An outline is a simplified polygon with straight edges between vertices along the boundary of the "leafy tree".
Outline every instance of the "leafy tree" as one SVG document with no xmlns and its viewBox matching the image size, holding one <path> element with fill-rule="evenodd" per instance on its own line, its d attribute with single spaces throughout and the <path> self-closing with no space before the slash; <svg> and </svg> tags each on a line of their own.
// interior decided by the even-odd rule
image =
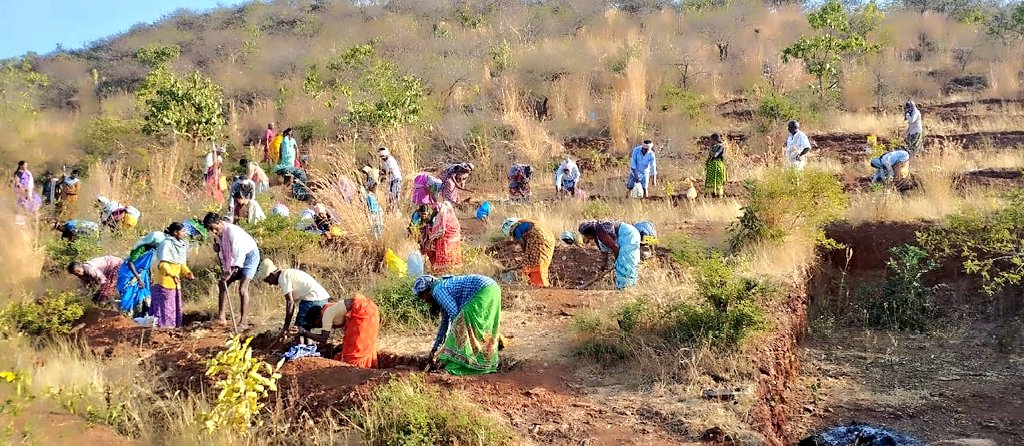
<svg viewBox="0 0 1024 446">
<path fill-rule="evenodd" d="M 1024 39 L 1024 2 L 1018 3 L 1014 6 L 1008 7 L 993 15 L 988 24 L 987 33 L 991 36 L 1005 40 L 1017 40 Z"/>
<path fill-rule="evenodd" d="M 151 68 L 155 68 L 165 66 L 179 58 L 181 50 L 180 46 L 175 44 L 166 45 L 158 43 L 154 43 L 145 46 L 136 51 L 135 57 L 139 62 Z"/>
<path fill-rule="evenodd" d="M 988 213 L 967 211 L 949 217 L 943 224 L 917 234 L 918 243 L 938 261 L 953 260 L 960 261 L 966 273 L 980 277 L 982 281 L 982 290 L 991 295 L 1010 285 L 1020 285 L 1024 276 L 1024 190 L 1010 193 L 1008 203 L 1004 208 Z"/>
<path fill-rule="evenodd" d="M 925 286 L 924 275 L 938 267 L 927 252 L 916 246 L 902 245 L 890 249 L 891 258 L 886 262 L 888 273 L 882 288 L 882 294 L 879 298 L 868 300 L 864 308 L 867 321 L 870 325 L 899 330 L 925 330 L 931 325 L 936 309 L 930 289 Z"/>
<path fill-rule="evenodd" d="M 182 79 L 165 67 L 159 67 L 148 74 L 136 96 L 145 110 L 142 132 L 152 135 L 170 130 L 174 135 L 184 137 L 191 141 L 195 149 L 201 141 L 212 140 L 220 134 L 226 123 L 223 113 L 223 93 L 221 88 L 197 71 Z"/>
<path fill-rule="evenodd" d="M 819 10 L 808 15 L 808 23 L 820 34 L 813 36 L 802 36 L 791 46 L 783 50 L 782 57 L 787 64 L 792 58 L 802 60 L 808 73 L 814 76 L 817 81 L 816 88 L 821 95 L 836 88 L 842 71 L 843 62 L 851 57 L 878 51 L 881 46 L 868 43 L 864 35 L 858 33 L 858 31 L 870 30 L 870 22 L 857 22 L 857 31 L 852 27 L 850 18 L 842 3 L 836 0 L 829 0 Z"/>
<path fill-rule="evenodd" d="M 38 105 L 41 89 L 49 85 L 50 81 L 47 76 L 34 70 L 29 59 L 22 58 L 20 59 L 11 59 L 0 62 L 0 121 L 7 121 L 23 116 L 34 117 L 38 111 Z"/>
</svg>

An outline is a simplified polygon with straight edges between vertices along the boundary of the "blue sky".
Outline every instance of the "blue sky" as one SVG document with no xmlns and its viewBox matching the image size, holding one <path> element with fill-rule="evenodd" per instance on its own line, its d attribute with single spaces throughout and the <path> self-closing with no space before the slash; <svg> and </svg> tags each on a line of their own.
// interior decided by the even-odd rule
<svg viewBox="0 0 1024 446">
<path fill-rule="evenodd" d="M 30 51 L 43 54 L 53 51 L 59 43 L 68 49 L 77 49 L 92 41 L 127 30 L 137 23 L 150 23 L 180 8 L 202 11 L 216 7 L 220 4 L 238 4 L 243 2 L 228 0 L 0 0 L 0 15 L 4 18 L 3 35 L 0 39 L 0 59 L 18 56 Z"/>
</svg>

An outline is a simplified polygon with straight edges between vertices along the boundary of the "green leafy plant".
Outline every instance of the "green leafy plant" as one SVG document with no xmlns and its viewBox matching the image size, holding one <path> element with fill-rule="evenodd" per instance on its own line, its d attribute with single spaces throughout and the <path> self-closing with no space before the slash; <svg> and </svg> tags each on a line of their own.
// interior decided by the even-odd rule
<svg viewBox="0 0 1024 446">
<path fill-rule="evenodd" d="M 99 238 L 92 236 L 77 237 L 74 241 L 69 241 L 62 239 L 55 239 L 48 242 L 45 247 L 45 251 L 47 256 L 44 266 L 45 271 L 54 275 L 63 273 L 69 263 L 76 261 L 84 261 L 98 256 L 104 251 Z"/>
<path fill-rule="evenodd" d="M 135 56 L 136 60 L 150 68 L 156 68 L 165 66 L 178 59 L 181 52 L 180 46 L 176 44 L 168 44 L 155 43 L 144 46 L 135 52 Z"/>
<path fill-rule="evenodd" d="M 38 115 L 40 97 L 43 89 L 51 83 L 48 76 L 35 70 L 29 58 L 16 58 L 0 61 L 0 122 L 13 122 L 20 118 L 33 118 Z"/>
<path fill-rule="evenodd" d="M 200 141 L 211 141 L 218 137 L 226 124 L 223 112 L 223 90 L 198 71 L 193 72 L 183 79 L 165 67 L 162 66 L 150 71 L 136 95 L 144 111 L 142 131 L 150 135 L 168 132 L 184 137 L 193 143 L 193 149 L 198 148 Z"/>
<path fill-rule="evenodd" d="M 981 289 L 987 294 L 992 295 L 1009 285 L 1019 285 L 1024 277 L 1024 192 L 1019 190 L 1009 193 L 1004 207 L 988 213 L 970 210 L 949 216 L 942 224 L 917 233 L 917 243 L 940 263 L 952 260 L 961 262 L 966 273 L 981 278 Z"/>
<path fill-rule="evenodd" d="M 396 64 L 378 56 L 372 43 L 354 46 L 326 62 L 326 73 L 320 73 L 316 66 L 311 66 L 304 79 L 303 88 L 307 93 L 318 97 L 323 93 L 328 93 L 325 104 L 332 108 L 342 99 L 346 99 L 348 106 L 347 123 L 378 129 L 392 128 L 417 122 L 422 114 L 426 92 L 421 79 L 401 73 Z"/>
<path fill-rule="evenodd" d="M 507 40 L 504 40 L 490 47 L 490 54 L 494 68 L 495 73 L 500 73 L 509 69 L 513 63 L 513 54 L 511 46 Z"/>
<path fill-rule="evenodd" d="M 33 336 L 49 336 L 66 334 L 70 332 L 75 322 L 82 318 L 85 312 L 86 301 L 74 293 L 49 291 L 43 298 L 33 302 L 11 302 L 0 311 L 0 319 L 6 327 Z"/>
<path fill-rule="evenodd" d="M 200 413 L 200 417 L 206 429 L 211 432 L 223 429 L 247 432 L 253 424 L 263 425 L 257 416 L 262 410 L 270 393 L 277 391 L 277 382 L 281 377 L 279 370 L 284 362 L 283 357 L 275 367 L 253 356 L 253 352 L 249 345 L 254 338 L 250 337 L 243 342 L 238 334 L 227 341 L 226 348 L 207 362 L 206 375 L 217 379 L 213 387 L 218 393 L 212 411 Z"/>
<path fill-rule="evenodd" d="M 295 228 L 296 220 L 279 215 L 268 215 L 267 218 L 255 224 L 244 224 L 243 226 L 258 243 L 262 254 L 269 258 L 290 260 L 292 264 L 296 263 L 299 255 L 317 248 L 322 237 L 318 234 L 299 230 Z"/>
<path fill-rule="evenodd" d="M 817 79 L 816 88 L 821 95 L 836 88 L 845 62 L 856 56 L 878 51 L 881 47 L 867 42 L 864 35 L 859 34 L 851 29 L 850 19 L 843 4 L 837 0 L 828 0 L 819 10 L 808 15 L 809 25 L 819 33 L 813 36 L 802 36 L 791 46 L 783 50 L 782 55 L 783 62 L 787 63 L 794 58 L 803 61 L 807 72 Z"/>
<path fill-rule="evenodd" d="M 1008 5 L 996 13 L 988 20 L 987 33 L 991 36 L 1002 39 L 1006 41 L 1024 39 L 1024 3 L 1017 3 Z"/>
<path fill-rule="evenodd" d="M 514 436 L 510 429 L 496 421 L 480 408 L 467 401 L 457 394 L 443 394 L 439 387 L 426 383 L 416 374 L 404 379 L 394 379 L 379 387 L 362 407 L 355 412 L 353 420 L 363 432 L 367 444 L 378 445 L 418 445 L 451 444 L 501 445 L 513 444 Z"/>
<path fill-rule="evenodd" d="M 926 251 L 916 246 L 903 245 L 895 247 L 890 250 L 891 257 L 886 263 L 888 275 L 882 287 L 882 294 L 879 298 L 868 300 L 865 306 L 865 313 L 868 324 L 898 330 L 924 330 L 930 326 L 934 318 L 935 308 L 930 289 L 925 286 L 923 276 L 938 267 Z"/>
<path fill-rule="evenodd" d="M 423 328 L 429 326 L 431 320 L 429 304 L 412 293 L 412 285 L 415 278 L 407 277 L 390 277 L 378 283 L 373 292 L 374 300 L 380 310 L 382 327 L 390 328 L 407 329 Z"/>
<path fill-rule="evenodd" d="M 681 113 L 692 121 L 702 121 L 707 119 L 707 109 L 709 102 L 703 95 L 695 91 L 670 85 L 662 89 L 661 111 L 677 111 Z"/>
<path fill-rule="evenodd" d="M 842 217 L 848 205 L 848 198 L 844 193 L 838 180 L 827 172 L 814 170 L 797 171 L 793 169 L 778 168 L 767 171 L 761 179 L 746 181 L 745 186 L 749 197 L 738 220 L 730 226 L 730 248 L 734 251 L 751 244 L 768 241 L 779 241 L 792 234 L 801 234 L 818 239 L 821 228 L 826 224 Z"/>
</svg>

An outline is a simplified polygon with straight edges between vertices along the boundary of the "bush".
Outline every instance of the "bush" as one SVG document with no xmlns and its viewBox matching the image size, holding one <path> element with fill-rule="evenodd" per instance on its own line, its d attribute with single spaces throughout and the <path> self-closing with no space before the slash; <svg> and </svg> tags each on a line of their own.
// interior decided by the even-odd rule
<svg viewBox="0 0 1024 446">
<path fill-rule="evenodd" d="M 687 89 L 674 86 L 666 86 L 662 92 L 661 111 L 673 111 L 680 112 L 692 121 L 703 121 L 707 119 L 707 109 L 709 102 L 704 96 L 697 92 Z"/>
<path fill-rule="evenodd" d="M 930 326 L 935 314 L 935 307 L 930 290 L 924 285 L 923 276 L 938 266 L 930 257 L 928 253 L 919 247 L 908 245 L 903 245 L 890 249 L 891 258 L 887 261 L 888 276 L 882 287 L 882 294 L 880 298 L 868 301 L 864 308 L 868 324 L 889 329 L 902 330 L 925 330 Z"/>
<path fill-rule="evenodd" d="M 318 248 L 321 235 L 299 230 L 295 228 L 297 220 L 282 216 L 273 214 L 258 223 L 250 225 L 242 225 L 246 230 L 259 244 L 261 255 L 266 258 L 279 259 L 287 259 L 293 264 L 297 264 L 297 258 L 300 254 Z"/>
<path fill-rule="evenodd" d="M 683 266 L 690 267 L 700 266 L 700 262 L 707 258 L 707 247 L 697 240 L 685 233 L 674 233 L 663 238 L 665 247 L 670 250 L 672 259 L 677 263 Z"/>
<path fill-rule="evenodd" d="M 299 139 L 300 144 L 305 145 L 315 141 L 326 141 L 331 139 L 330 130 L 327 123 L 324 119 L 311 119 L 303 122 L 292 127 Z"/>
<path fill-rule="evenodd" d="M 141 146 L 149 140 L 142 132 L 142 122 L 134 119 L 125 119 L 108 116 L 99 116 L 89 121 L 78 136 L 79 143 L 88 158 L 79 164 L 86 165 L 96 161 L 107 160 L 114 154 L 124 155 L 133 153 L 142 150 Z"/>
<path fill-rule="evenodd" d="M 415 278 L 407 277 L 390 277 L 377 284 L 373 292 L 374 300 L 380 310 L 381 316 L 381 326 L 387 328 L 400 328 L 411 329 L 429 326 L 432 319 L 430 312 L 430 305 L 412 293 L 411 288 Z"/>
<path fill-rule="evenodd" d="M 72 325 L 84 315 L 86 305 L 86 301 L 76 294 L 68 292 L 54 292 L 50 291 L 42 300 L 34 302 L 11 302 L 0 313 L 0 319 L 4 326 L 26 334 L 35 336 L 68 334 L 73 327 Z"/>
<path fill-rule="evenodd" d="M 512 444 L 514 437 L 509 428 L 497 422 L 481 409 L 457 395 L 443 395 L 438 387 L 426 383 L 416 374 L 408 378 L 393 380 L 379 387 L 362 407 L 354 414 L 353 419 L 363 432 L 367 444 L 378 445 L 427 445 L 442 444 L 497 445 Z"/>
<path fill-rule="evenodd" d="M 1009 285 L 1019 285 L 1024 277 L 1024 192 L 1019 190 L 1009 193 L 1006 206 L 991 213 L 967 211 L 951 216 L 942 224 L 917 234 L 917 243 L 937 261 L 955 260 L 962 262 L 965 273 L 981 278 L 981 288 L 987 294 L 992 295 Z"/>
<path fill-rule="evenodd" d="M 233 431 L 247 432 L 254 422 L 258 425 L 262 424 L 257 417 L 263 409 L 271 392 L 277 392 L 277 382 L 281 377 L 279 371 L 285 360 L 282 358 L 275 367 L 254 356 L 250 346 L 252 336 L 243 341 L 239 334 L 227 341 L 225 350 L 218 352 L 216 356 L 206 362 L 207 369 L 205 375 L 217 379 L 212 388 L 218 391 L 216 400 L 210 412 L 203 412 L 199 416 L 207 430 L 211 432 L 223 429 L 229 429 Z"/>
<path fill-rule="evenodd" d="M 52 240 L 46 244 L 46 249 L 47 257 L 44 268 L 46 272 L 56 275 L 66 271 L 67 265 L 72 262 L 79 261 L 85 261 L 98 256 L 103 252 L 103 248 L 100 243 L 98 237 L 79 237 L 72 241 L 61 239 Z"/>
<path fill-rule="evenodd" d="M 778 168 L 769 171 L 759 180 L 746 180 L 745 186 L 749 196 L 738 221 L 730 225 L 730 247 L 734 252 L 745 246 L 766 241 L 777 242 L 792 234 L 801 234 L 821 239 L 821 227 L 842 217 L 848 204 L 848 198 L 844 193 L 838 180 L 827 172 L 811 170 L 799 171 L 792 169 Z"/>
</svg>

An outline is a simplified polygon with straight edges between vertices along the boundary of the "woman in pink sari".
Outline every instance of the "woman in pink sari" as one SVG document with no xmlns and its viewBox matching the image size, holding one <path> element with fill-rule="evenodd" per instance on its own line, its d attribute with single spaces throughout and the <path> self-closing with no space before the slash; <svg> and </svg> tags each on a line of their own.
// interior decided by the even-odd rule
<svg viewBox="0 0 1024 446">
<path fill-rule="evenodd" d="M 41 205 L 41 198 L 34 190 L 34 177 L 28 169 L 27 162 L 23 160 L 18 162 L 18 167 L 14 174 L 14 184 L 17 200 L 17 204 L 30 213 L 34 213 L 38 211 Z"/>
<path fill-rule="evenodd" d="M 442 202 L 436 209 L 433 217 L 426 228 L 426 235 L 423 240 L 423 251 L 429 258 L 433 271 L 438 273 L 447 271 L 462 264 L 461 239 L 461 226 L 451 202 Z"/>
</svg>

